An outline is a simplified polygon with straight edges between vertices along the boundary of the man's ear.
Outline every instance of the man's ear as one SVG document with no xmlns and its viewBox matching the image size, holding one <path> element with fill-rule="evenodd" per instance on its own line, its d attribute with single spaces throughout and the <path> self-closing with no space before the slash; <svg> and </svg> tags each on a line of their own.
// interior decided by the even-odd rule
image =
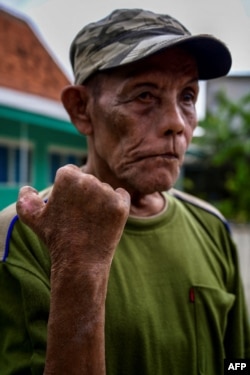
<svg viewBox="0 0 250 375">
<path fill-rule="evenodd" d="M 64 88 L 61 94 L 61 99 L 64 106 L 70 117 L 71 121 L 75 126 L 79 132 L 85 135 L 89 135 L 92 131 L 92 127 L 91 120 L 89 117 L 87 107 L 89 97 L 88 96 L 87 88 L 82 85 L 72 85 Z"/>
</svg>

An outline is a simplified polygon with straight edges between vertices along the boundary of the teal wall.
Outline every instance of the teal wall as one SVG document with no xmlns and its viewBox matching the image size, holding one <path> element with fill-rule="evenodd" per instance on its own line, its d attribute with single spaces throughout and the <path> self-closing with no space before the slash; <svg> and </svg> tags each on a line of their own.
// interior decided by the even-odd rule
<svg viewBox="0 0 250 375">
<path fill-rule="evenodd" d="M 49 184 L 49 147 L 54 147 L 65 148 L 75 150 L 82 152 L 83 156 L 86 152 L 87 147 L 85 138 L 77 132 L 73 125 L 69 122 L 56 119 L 6 107 L 0 106 L 0 139 L 11 141 L 17 141 L 21 143 L 23 135 L 32 145 L 31 184 L 32 186 L 39 190 L 46 188 Z M 7 186 L 4 184 L 0 184 L 0 209 L 15 201 L 17 197 L 20 186 L 16 185 Z"/>
</svg>

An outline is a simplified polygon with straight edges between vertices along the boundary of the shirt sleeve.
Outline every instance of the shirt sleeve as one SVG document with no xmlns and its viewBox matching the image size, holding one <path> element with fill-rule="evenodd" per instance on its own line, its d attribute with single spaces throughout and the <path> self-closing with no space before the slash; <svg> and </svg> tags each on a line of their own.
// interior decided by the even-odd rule
<svg viewBox="0 0 250 375">
<path fill-rule="evenodd" d="M 42 375 L 44 369 L 46 348 L 47 330 L 47 326 L 49 311 L 50 292 L 49 279 L 49 257 L 46 248 L 28 228 L 18 220 L 17 220 L 7 238 L 5 257 L 0 264 L 0 293 L 1 297 L 0 310 L 0 330 L 1 334 L 0 347 L 0 374 L 7 375 L 28 374 L 37 375 Z"/>
<path fill-rule="evenodd" d="M 232 291 L 235 296 L 235 302 L 232 308 L 229 313 L 228 320 L 227 328 L 225 336 L 225 341 L 226 357 L 230 359 L 237 358 L 250 358 L 250 326 L 249 313 L 246 302 L 245 298 L 245 294 L 243 284 L 241 278 L 238 255 L 237 249 L 233 243 L 231 249 L 231 257 L 232 266 L 234 269 L 234 275 L 232 285 Z"/>
</svg>

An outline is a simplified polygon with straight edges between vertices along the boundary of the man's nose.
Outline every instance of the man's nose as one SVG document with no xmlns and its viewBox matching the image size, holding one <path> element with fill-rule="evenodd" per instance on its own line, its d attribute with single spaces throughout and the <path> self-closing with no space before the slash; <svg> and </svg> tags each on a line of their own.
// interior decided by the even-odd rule
<svg viewBox="0 0 250 375">
<path fill-rule="evenodd" d="M 162 115 L 161 124 L 161 132 L 165 135 L 176 134 L 180 134 L 183 132 L 186 125 L 185 120 L 185 118 L 181 109 L 176 102 L 171 102 L 164 106 Z"/>
</svg>

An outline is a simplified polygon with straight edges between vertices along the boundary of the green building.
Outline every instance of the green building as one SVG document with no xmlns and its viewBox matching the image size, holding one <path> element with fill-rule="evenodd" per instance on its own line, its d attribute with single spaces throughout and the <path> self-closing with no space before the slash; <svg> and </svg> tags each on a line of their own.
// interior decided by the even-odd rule
<svg viewBox="0 0 250 375">
<path fill-rule="evenodd" d="M 12 107 L 2 100 L 2 95 L 7 96 L 7 90 L 0 89 L 0 209 L 12 202 L 16 200 L 20 186 L 29 184 L 39 190 L 43 189 L 53 182 L 56 170 L 62 165 L 68 163 L 81 164 L 86 150 L 86 141 L 84 137 L 80 136 L 64 114 L 63 109 L 54 103 L 50 107 L 45 99 L 39 99 L 38 107 L 44 104 L 45 111 L 31 111 L 31 105 L 30 98 L 26 98 L 29 103 L 29 108 L 18 106 Z M 15 95 L 8 93 L 14 98 Z M 20 104 L 20 93 L 18 98 Z"/>
<path fill-rule="evenodd" d="M 0 6 L 0 51 L 1 55 L 0 72 L 0 209 L 16 200 L 20 187 L 29 184 L 40 191 L 52 183 L 56 170 L 62 165 L 68 163 L 81 164 L 86 154 L 86 139 L 78 133 L 70 122 L 67 114 L 60 101 L 60 94 L 63 87 L 70 84 L 70 80 L 60 67 L 56 60 L 49 51 L 34 25 L 20 14 L 15 14 L 7 9 Z"/>
</svg>

